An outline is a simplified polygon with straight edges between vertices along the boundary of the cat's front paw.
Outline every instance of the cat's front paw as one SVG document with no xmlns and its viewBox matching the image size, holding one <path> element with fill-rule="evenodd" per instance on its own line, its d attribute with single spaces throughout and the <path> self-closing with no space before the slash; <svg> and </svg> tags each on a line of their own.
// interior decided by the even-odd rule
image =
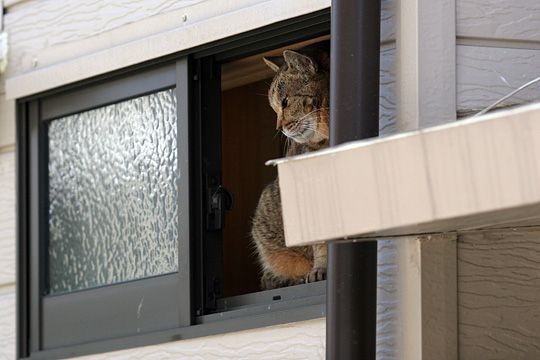
<svg viewBox="0 0 540 360">
<path fill-rule="evenodd" d="M 309 283 L 324 280 L 326 279 L 326 268 L 320 267 L 316 267 L 318 268 L 313 268 L 306 278 L 306 282 Z"/>
</svg>

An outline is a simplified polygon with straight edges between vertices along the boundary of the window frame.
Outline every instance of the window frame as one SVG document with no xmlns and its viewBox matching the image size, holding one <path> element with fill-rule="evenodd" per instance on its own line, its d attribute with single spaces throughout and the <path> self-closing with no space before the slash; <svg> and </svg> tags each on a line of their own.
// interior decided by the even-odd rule
<svg viewBox="0 0 540 360">
<path fill-rule="evenodd" d="M 83 355 L 259 327 L 317 318 L 325 316 L 325 282 L 259 292 L 222 299 L 215 305 L 213 314 L 208 312 L 208 274 L 214 274 L 219 267 L 214 261 L 221 251 L 219 245 L 209 248 L 206 244 L 213 238 L 218 245 L 220 236 L 204 230 L 204 172 L 203 157 L 213 155 L 219 166 L 213 169 L 220 176 L 220 149 L 208 147 L 208 140 L 214 138 L 219 129 L 219 88 L 215 80 L 220 78 L 217 64 L 328 33 L 330 28 L 330 11 L 326 9 L 321 11 L 285 21 L 230 38 L 106 75 L 26 98 L 17 100 L 17 254 L 17 358 L 41 359 Z M 179 216 L 179 232 L 188 233 L 188 241 L 179 241 L 178 273 L 145 278 L 98 288 L 45 297 L 48 220 L 43 214 L 48 213 L 48 171 L 46 123 L 53 119 L 164 90 L 176 86 L 178 129 L 177 133 L 178 161 L 181 172 L 178 204 L 189 216 Z M 88 340 L 87 334 L 102 334 L 107 325 L 95 321 L 90 330 L 86 326 L 72 329 L 69 322 L 90 323 L 94 314 L 101 312 L 107 316 L 120 311 L 120 318 L 110 318 L 109 325 L 117 324 L 104 338 Z M 133 313 L 143 297 L 145 310 L 150 308 L 154 315 L 141 322 Z M 74 319 L 65 316 L 66 311 L 85 315 Z M 121 335 L 128 329 L 137 328 L 140 332 Z"/>
<path fill-rule="evenodd" d="M 27 171 L 29 182 L 26 188 L 20 188 L 28 202 L 27 226 L 29 231 L 26 238 L 21 238 L 19 242 L 27 244 L 27 253 L 23 255 L 29 257 L 28 292 L 30 300 L 27 306 L 28 312 L 35 315 L 30 318 L 30 336 L 29 349 L 36 352 L 43 348 L 54 348 L 99 339 L 105 337 L 112 338 L 131 333 L 174 327 L 189 326 L 192 322 L 190 296 L 181 289 L 191 287 L 189 256 L 183 256 L 190 253 L 189 228 L 189 152 L 187 92 L 188 88 L 188 60 L 184 57 L 174 63 L 65 93 L 56 94 L 27 102 L 27 116 L 21 123 L 26 124 L 26 130 L 20 131 L 19 141 L 28 152 L 27 157 L 19 157 L 19 166 Z M 177 272 L 60 294 L 47 295 L 48 197 L 48 142 L 47 129 L 49 122 L 59 118 L 165 90 L 176 87 L 177 107 L 177 157 L 181 176 L 178 181 L 178 212 L 186 215 L 178 217 L 179 236 L 178 241 L 179 258 Z M 133 317 L 133 312 L 140 305 L 144 305 L 145 316 Z M 71 326 L 78 323 L 85 324 L 84 329 Z"/>
</svg>

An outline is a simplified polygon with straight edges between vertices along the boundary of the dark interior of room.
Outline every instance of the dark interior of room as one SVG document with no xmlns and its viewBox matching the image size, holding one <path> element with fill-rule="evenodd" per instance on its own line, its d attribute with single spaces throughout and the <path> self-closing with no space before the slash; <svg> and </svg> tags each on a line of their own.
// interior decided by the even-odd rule
<svg viewBox="0 0 540 360">
<path fill-rule="evenodd" d="M 251 220 L 260 195 L 265 186 L 277 176 L 276 168 L 265 166 L 267 160 L 282 157 L 285 145 L 284 136 L 275 129 L 276 116 L 269 104 L 267 94 L 274 72 L 267 67 L 262 60 L 263 56 L 278 56 L 286 49 L 297 49 L 330 38 L 325 36 L 237 60 L 222 65 L 222 107 L 221 111 L 222 133 L 222 184 L 234 196 L 234 204 L 232 210 L 226 212 L 223 233 L 223 255 L 224 273 L 223 296 L 227 297 L 259 291 L 260 270 L 250 236 Z"/>
</svg>

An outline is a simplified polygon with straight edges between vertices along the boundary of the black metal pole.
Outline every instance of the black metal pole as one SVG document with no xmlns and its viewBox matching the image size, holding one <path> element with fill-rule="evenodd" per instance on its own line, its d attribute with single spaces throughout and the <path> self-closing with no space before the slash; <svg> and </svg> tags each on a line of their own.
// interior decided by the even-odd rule
<svg viewBox="0 0 540 360">
<path fill-rule="evenodd" d="M 335 145 L 349 141 L 378 136 L 379 120 L 380 16 L 380 0 L 332 0 L 331 35 L 331 59 L 330 144 Z M 331 243 L 328 249 L 327 298 L 327 334 L 326 355 L 329 360 L 365 359 L 375 359 L 376 351 L 376 317 L 377 245 L 376 241 L 356 243 Z"/>
</svg>

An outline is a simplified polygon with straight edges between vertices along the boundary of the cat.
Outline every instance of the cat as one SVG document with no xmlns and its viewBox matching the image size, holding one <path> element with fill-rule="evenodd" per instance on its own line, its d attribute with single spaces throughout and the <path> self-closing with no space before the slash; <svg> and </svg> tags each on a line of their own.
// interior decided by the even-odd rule
<svg viewBox="0 0 540 360">
<path fill-rule="evenodd" d="M 289 145 L 286 151 L 287 156 L 295 155 L 317 150 L 327 147 L 329 138 L 329 65 L 330 59 L 327 43 L 297 51 L 285 50 L 282 57 L 264 58 L 265 63 L 276 72 L 268 93 L 269 103 L 277 114 L 276 128 L 286 136 Z M 327 245 L 321 245 L 287 248 L 285 245 L 280 193 L 278 180 L 274 179 L 262 192 L 253 219 L 251 234 L 262 270 L 261 287 L 264 290 L 310 282 L 324 280 L 326 276 L 327 258 Z"/>
</svg>

